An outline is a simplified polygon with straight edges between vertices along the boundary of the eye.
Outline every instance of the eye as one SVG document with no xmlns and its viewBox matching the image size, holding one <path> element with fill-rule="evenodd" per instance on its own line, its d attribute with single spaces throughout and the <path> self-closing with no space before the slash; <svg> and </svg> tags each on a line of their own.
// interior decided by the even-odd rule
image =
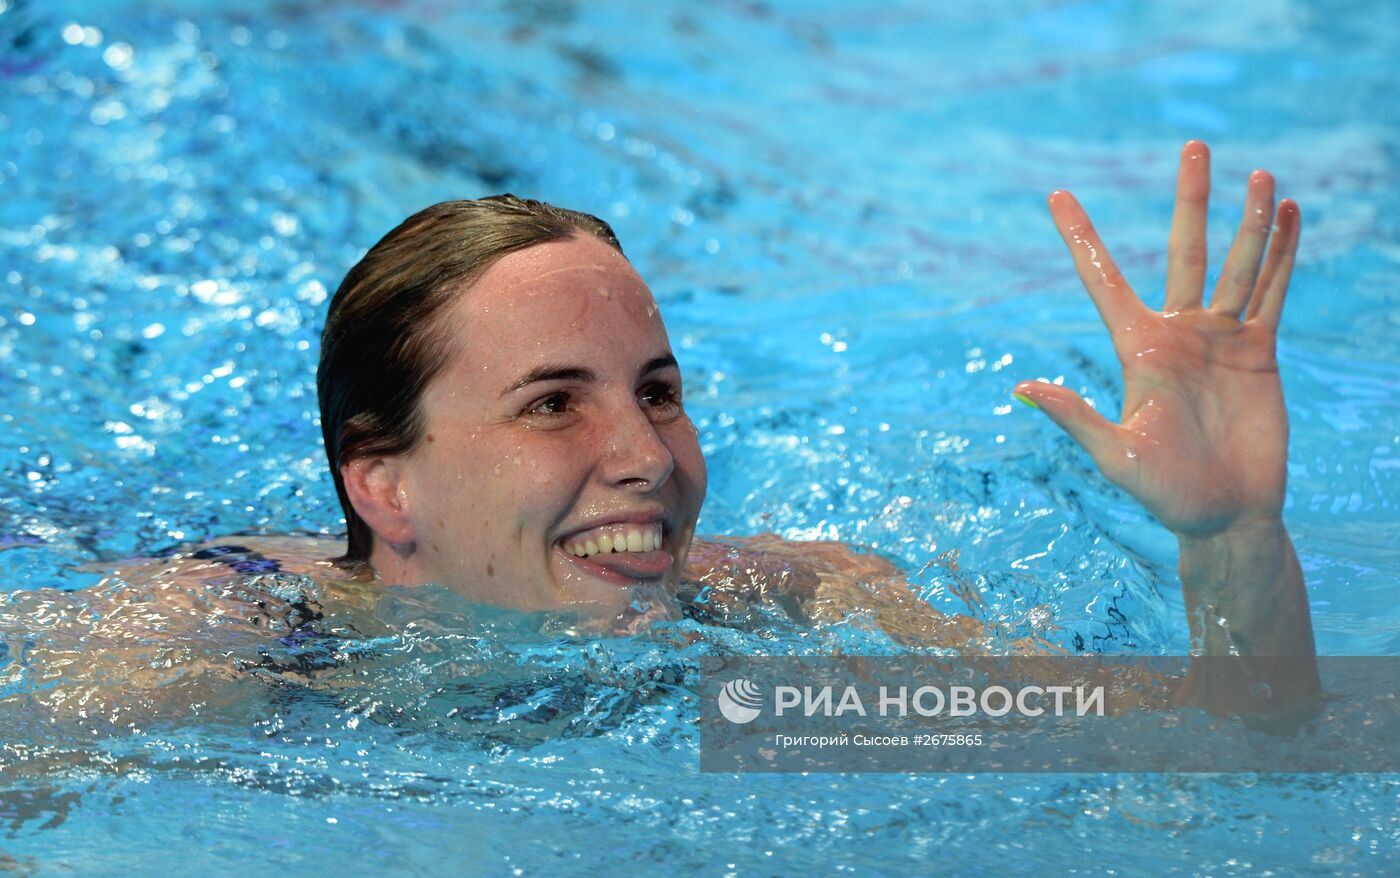
<svg viewBox="0 0 1400 878">
<path fill-rule="evenodd" d="M 672 416 L 680 411 L 681 406 L 680 389 L 676 386 L 666 382 L 654 382 L 643 387 L 639 392 L 638 397 L 644 407 L 650 410 L 658 417 Z"/>
<path fill-rule="evenodd" d="M 525 414 L 556 415 L 562 415 L 568 413 L 571 401 L 570 396 L 567 392 L 560 391 L 551 394 L 537 401 L 526 409 Z"/>
</svg>

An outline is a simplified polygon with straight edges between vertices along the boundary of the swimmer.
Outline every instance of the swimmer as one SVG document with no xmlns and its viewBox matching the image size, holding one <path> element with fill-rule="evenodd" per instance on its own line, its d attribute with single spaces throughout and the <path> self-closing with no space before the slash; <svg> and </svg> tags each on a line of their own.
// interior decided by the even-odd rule
<svg viewBox="0 0 1400 878">
<path fill-rule="evenodd" d="M 325 449 L 349 530 L 346 544 L 305 537 L 234 536 L 119 573 L 129 583 L 156 575 L 189 585 L 229 573 L 302 575 L 323 584 L 325 601 L 372 601 L 375 593 L 436 583 L 472 601 L 527 611 L 569 609 L 615 630 L 636 630 L 657 619 L 676 618 L 700 590 L 719 603 L 769 598 L 808 620 L 835 619 L 866 604 L 880 625 L 902 641 L 974 650 L 988 635 L 980 621 L 938 613 L 912 593 L 893 564 L 836 543 L 792 543 L 770 536 L 709 541 L 694 536 L 706 488 L 706 465 L 683 401 L 682 375 L 655 300 L 605 223 L 590 216 L 508 196 L 437 204 L 405 220 L 354 265 L 330 303 L 317 376 Z M 1200 655 L 1237 657 L 1194 668 L 1179 691 L 1181 700 L 1216 710 L 1235 710 L 1261 682 L 1279 704 L 1309 699 L 1318 691 L 1312 632 L 1300 565 L 1282 521 L 1288 424 L 1275 357 L 1275 338 L 1299 237 L 1299 210 L 1291 200 L 1274 207 L 1274 180 L 1262 170 L 1249 177 L 1243 220 L 1210 301 L 1204 301 L 1209 150 L 1194 140 L 1182 152 L 1170 239 L 1164 311 L 1149 310 L 1117 269 L 1083 209 L 1067 191 L 1050 195 L 1049 211 L 1112 338 L 1124 374 L 1124 411 L 1116 424 L 1062 385 L 1022 381 L 1013 395 L 1050 418 L 1086 450 L 1107 478 L 1141 502 L 1180 542 L 1180 572 L 1194 648 Z"/>
</svg>

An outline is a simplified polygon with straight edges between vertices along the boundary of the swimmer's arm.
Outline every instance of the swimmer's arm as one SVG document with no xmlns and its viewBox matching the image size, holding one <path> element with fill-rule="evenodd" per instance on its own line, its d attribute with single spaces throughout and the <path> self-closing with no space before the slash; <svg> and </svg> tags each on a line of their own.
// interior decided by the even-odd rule
<svg viewBox="0 0 1400 878">
<path fill-rule="evenodd" d="M 13 638 L 9 654 L 22 657 L 22 672 L 10 682 L 11 696 L 0 698 L 0 712 L 26 709 L 57 723 L 100 722 L 105 728 L 148 725 L 247 702 L 248 674 L 237 667 L 232 655 L 255 655 L 268 632 L 233 622 L 255 611 L 236 584 L 262 571 L 325 577 L 326 564 L 312 559 L 327 554 L 324 541 L 295 538 L 240 537 L 184 547 L 166 558 L 132 558 L 117 562 L 86 565 L 83 571 L 107 574 L 98 584 L 76 592 L 37 590 L 13 594 L 0 610 L 0 645 Z M 233 585 L 227 588 L 211 581 L 226 577 Z"/>
<path fill-rule="evenodd" d="M 145 729 L 154 723 L 186 717 L 219 701 L 221 682 L 235 679 L 229 664 L 212 651 L 196 648 L 200 634 L 196 617 L 183 602 L 169 600 L 168 593 L 99 587 L 73 593 L 42 589 L 10 595 L 0 610 L 0 643 L 6 644 L 11 661 L 3 669 L 6 692 L 0 696 L 0 740 L 7 725 L 18 718 L 46 729 L 52 740 Z"/>
<path fill-rule="evenodd" d="M 1066 191 L 1052 194 L 1049 208 L 1085 286 L 1109 331 L 1125 377 L 1121 424 L 1104 418 L 1068 387 L 1025 381 L 1015 387 L 1017 396 L 1041 409 L 1088 452 L 1105 476 L 1140 501 L 1181 542 L 1180 571 L 1196 659 L 1175 700 L 1219 712 L 1248 714 L 1283 712 L 1309 704 L 1319 692 L 1313 636 L 1301 569 L 1282 520 L 1286 475 L 1288 425 L 1275 353 L 1276 336 L 1301 227 L 1297 205 L 1285 199 L 1274 213 L 1272 176 L 1260 170 L 1250 176 L 1243 220 L 1208 307 L 1204 303 L 1206 206 L 1209 189 L 1209 154 L 1203 143 L 1191 142 L 1183 150 L 1169 247 L 1165 307 L 1161 313 L 1149 310 L 1126 283 L 1080 205 Z"/>
<path fill-rule="evenodd" d="M 982 623 L 968 616 L 944 614 L 930 606 L 909 585 L 901 569 L 877 555 L 837 541 L 793 541 L 768 533 L 750 537 L 726 538 L 722 541 L 696 539 L 687 560 L 686 578 L 706 589 L 705 600 L 712 603 L 770 601 L 783 607 L 791 617 L 807 623 L 837 622 L 854 613 L 863 613 L 895 641 L 908 646 L 981 650 L 991 633 Z"/>
<path fill-rule="evenodd" d="M 687 557 L 684 578 L 702 589 L 702 599 L 722 603 L 737 601 L 774 600 L 793 612 L 815 596 L 820 580 L 816 572 L 791 549 L 794 544 L 775 535 L 766 533 L 751 537 L 732 537 L 720 539 L 694 538 Z M 803 545 L 819 546 L 831 544 L 814 543 Z"/>
<path fill-rule="evenodd" d="M 1278 708 L 1309 703 L 1320 691 L 1308 601 L 1299 561 L 1281 519 L 1242 527 L 1203 539 L 1181 537 L 1180 570 L 1192 642 L 1201 646 L 1206 658 L 1193 661 L 1189 674 L 1176 695 L 1176 703 L 1196 705 L 1218 713 L 1269 713 Z"/>
</svg>

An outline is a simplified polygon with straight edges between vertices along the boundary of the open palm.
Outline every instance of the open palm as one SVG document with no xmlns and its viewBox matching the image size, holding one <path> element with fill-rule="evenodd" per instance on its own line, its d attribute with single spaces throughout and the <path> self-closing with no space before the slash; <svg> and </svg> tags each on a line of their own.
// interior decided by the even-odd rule
<svg viewBox="0 0 1400 878">
<path fill-rule="evenodd" d="M 1106 477 L 1138 499 L 1165 526 L 1180 536 L 1207 537 L 1243 523 L 1278 519 L 1284 498 L 1288 428 L 1275 354 L 1275 338 L 1296 251 L 1301 219 L 1295 202 L 1280 203 L 1271 243 L 1265 253 L 1274 219 L 1274 181 L 1266 171 L 1256 171 L 1250 176 L 1243 220 L 1208 307 L 1202 303 L 1206 269 L 1206 215 L 1209 186 L 1209 151 L 1197 140 L 1183 148 L 1169 248 L 1166 298 L 1163 312 L 1150 311 L 1124 280 L 1079 203 L 1066 191 L 1050 195 L 1050 210 L 1085 286 L 1110 332 L 1124 375 L 1124 403 L 1120 423 L 1111 422 L 1067 388 L 1041 382 L 1021 382 L 1015 395 L 1041 408 L 1087 450 Z"/>
</svg>

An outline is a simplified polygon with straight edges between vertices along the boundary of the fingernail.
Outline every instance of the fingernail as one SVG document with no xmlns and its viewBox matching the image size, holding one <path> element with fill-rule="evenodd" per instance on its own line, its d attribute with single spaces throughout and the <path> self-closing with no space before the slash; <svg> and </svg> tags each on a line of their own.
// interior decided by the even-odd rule
<svg viewBox="0 0 1400 878">
<path fill-rule="evenodd" d="M 1037 403 L 1029 397 L 1019 392 L 1013 392 L 1013 397 L 1024 404 L 1033 408 L 1038 409 L 1040 408 L 1039 404 Z"/>
</svg>

